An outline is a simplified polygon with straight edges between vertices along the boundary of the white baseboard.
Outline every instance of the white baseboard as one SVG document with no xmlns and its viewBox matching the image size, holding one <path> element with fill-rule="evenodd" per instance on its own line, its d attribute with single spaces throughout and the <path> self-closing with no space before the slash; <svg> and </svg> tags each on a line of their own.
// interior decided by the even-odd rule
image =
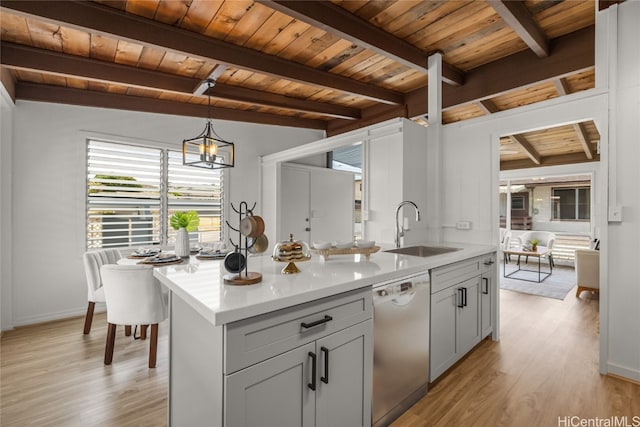
<svg viewBox="0 0 640 427">
<path fill-rule="evenodd" d="M 74 317 L 84 316 L 86 313 L 86 306 L 58 312 L 42 314 L 32 316 L 18 317 L 13 320 L 13 327 L 16 327 L 42 323 L 58 320 Z M 95 309 L 94 313 L 99 313 L 107 310 L 104 303 L 97 303 Z"/>
<path fill-rule="evenodd" d="M 636 382 L 640 382 L 640 370 L 621 366 L 611 363 L 607 364 L 608 369 L 608 373 L 612 374 L 629 379 Z"/>
</svg>

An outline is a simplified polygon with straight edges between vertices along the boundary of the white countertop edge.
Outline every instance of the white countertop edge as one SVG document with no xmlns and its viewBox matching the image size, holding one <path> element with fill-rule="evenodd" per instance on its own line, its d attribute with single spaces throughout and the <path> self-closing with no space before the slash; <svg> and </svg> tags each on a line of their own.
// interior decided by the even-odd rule
<svg viewBox="0 0 640 427">
<path fill-rule="evenodd" d="M 474 245 L 454 243 L 431 245 L 432 246 L 463 247 L 461 250 L 425 258 L 378 252 L 379 256 L 395 257 L 399 260 L 410 258 L 416 265 L 393 271 L 377 274 L 360 279 L 336 284 L 274 299 L 225 310 L 213 310 L 197 298 L 187 292 L 163 274 L 163 268 L 154 269 L 154 274 L 157 279 L 171 290 L 174 294 L 182 299 L 207 320 L 216 326 L 237 321 L 331 296 L 357 289 L 400 279 L 424 273 L 428 270 L 497 251 L 497 247 L 493 245 Z M 331 259 L 325 262 L 330 266 Z"/>
</svg>

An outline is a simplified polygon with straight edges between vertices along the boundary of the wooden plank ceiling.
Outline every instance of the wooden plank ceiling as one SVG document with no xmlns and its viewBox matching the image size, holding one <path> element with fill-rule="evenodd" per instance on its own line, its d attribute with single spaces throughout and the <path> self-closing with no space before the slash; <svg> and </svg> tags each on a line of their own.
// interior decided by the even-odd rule
<svg viewBox="0 0 640 427">
<path fill-rule="evenodd" d="M 427 115 L 427 55 L 441 51 L 444 60 L 443 119 L 448 124 L 594 88 L 594 26 L 596 5 L 593 0 L 528 0 L 521 2 L 494 0 L 419 1 L 415 0 L 282 1 L 276 0 L 126 0 L 76 1 L 23 1 L 3 0 L 0 4 L 2 81 L 14 98 L 202 117 L 208 116 L 207 95 L 211 95 L 211 116 L 221 119 L 321 129 L 331 136 L 401 115 L 423 123 Z M 599 160 L 595 144 L 600 137 L 592 122 L 502 138 L 501 165 L 507 168 Z"/>
</svg>

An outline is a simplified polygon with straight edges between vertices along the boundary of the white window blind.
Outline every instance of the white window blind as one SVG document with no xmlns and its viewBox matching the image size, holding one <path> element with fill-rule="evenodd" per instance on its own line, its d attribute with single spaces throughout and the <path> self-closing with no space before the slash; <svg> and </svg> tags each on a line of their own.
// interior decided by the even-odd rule
<svg viewBox="0 0 640 427">
<path fill-rule="evenodd" d="M 168 170 L 167 193 L 168 215 L 172 215 L 175 211 L 185 211 L 194 210 L 198 212 L 200 220 L 198 231 L 190 234 L 190 239 L 200 242 L 213 242 L 222 240 L 222 222 L 223 202 L 222 181 L 223 175 L 220 169 L 212 170 L 182 165 L 182 152 L 169 150 L 168 155 Z M 175 243 L 176 231 L 169 227 L 169 243 Z"/>
<path fill-rule="evenodd" d="M 176 211 L 196 210 L 200 217 L 200 225 L 197 232 L 191 233 L 190 238 L 197 242 L 213 242 L 222 240 L 222 214 L 223 210 L 222 173 L 217 170 L 213 171 L 182 165 L 182 152 L 95 140 L 89 140 L 87 151 L 87 248 L 125 247 L 173 244 L 176 232 L 169 225 L 169 217 Z"/>
</svg>

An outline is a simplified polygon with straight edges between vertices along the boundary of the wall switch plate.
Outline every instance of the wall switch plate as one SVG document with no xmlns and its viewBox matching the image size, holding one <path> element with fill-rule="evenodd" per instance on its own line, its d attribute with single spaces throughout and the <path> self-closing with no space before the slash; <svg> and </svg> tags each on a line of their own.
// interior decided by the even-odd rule
<svg viewBox="0 0 640 427">
<path fill-rule="evenodd" d="M 456 224 L 456 229 L 461 230 L 470 230 L 471 228 L 471 221 L 458 221 Z"/>
<path fill-rule="evenodd" d="M 369 216 L 369 211 L 367 210 L 362 210 L 361 213 L 361 220 L 366 221 L 370 219 Z"/>
<path fill-rule="evenodd" d="M 608 221 L 611 222 L 622 222 L 622 207 L 619 205 L 617 205 L 613 207 L 609 207 L 608 217 Z"/>
</svg>

